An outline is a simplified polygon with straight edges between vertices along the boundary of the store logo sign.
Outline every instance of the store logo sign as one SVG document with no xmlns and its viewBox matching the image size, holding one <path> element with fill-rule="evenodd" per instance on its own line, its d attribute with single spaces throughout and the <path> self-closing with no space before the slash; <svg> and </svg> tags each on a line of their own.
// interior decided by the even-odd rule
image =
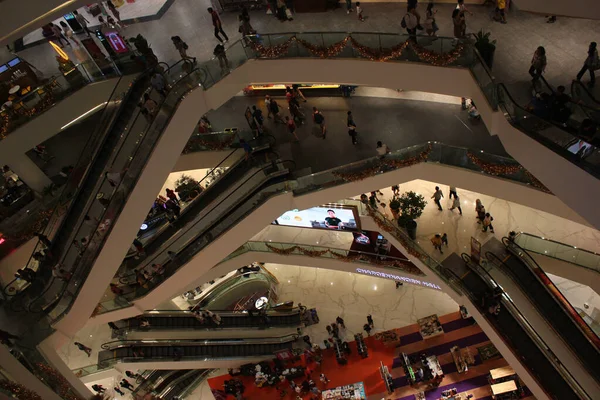
<svg viewBox="0 0 600 400">
<path fill-rule="evenodd" d="M 386 279 L 390 279 L 396 281 L 417 285 L 434 289 L 439 290 L 443 289 L 439 286 L 430 282 L 423 281 L 416 279 L 383 272 L 375 271 L 367 269 L 361 268 L 357 268 L 356 271 L 357 273 Z"/>
</svg>

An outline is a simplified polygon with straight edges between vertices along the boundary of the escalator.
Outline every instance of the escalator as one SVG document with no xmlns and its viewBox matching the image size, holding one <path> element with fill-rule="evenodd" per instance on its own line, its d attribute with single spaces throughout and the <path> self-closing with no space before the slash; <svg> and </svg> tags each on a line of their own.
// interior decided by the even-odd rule
<svg viewBox="0 0 600 400">
<path fill-rule="evenodd" d="M 573 80 L 571 87 L 571 94 L 573 101 L 584 106 L 586 111 L 587 117 L 591 119 L 597 123 L 600 123 L 600 101 L 590 92 L 586 86 L 579 81 Z"/>
<path fill-rule="evenodd" d="M 187 387 L 194 383 L 194 381 L 204 374 L 206 370 L 190 370 L 171 382 L 168 386 L 159 393 L 158 398 L 165 400 L 172 400 L 179 397 L 179 395 L 185 391 Z"/>
<path fill-rule="evenodd" d="M 207 359 L 240 359 L 248 357 L 273 357 L 276 352 L 283 350 L 291 350 L 297 336 L 293 334 L 279 338 L 249 339 L 217 340 L 144 340 L 116 341 L 103 344 L 98 356 L 98 366 L 107 367 L 116 363 L 154 362 L 177 361 L 203 361 Z"/>
<path fill-rule="evenodd" d="M 276 312 L 278 311 L 266 312 L 267 319 L 257 315 L 251 316 L 245 311 L 241 312 L 233 312 L 229 311 L 217 312 L 221 318 L 221 322 L 218 326 L 213 324 L 201 323 L 196 319 L 190 311 L 154 311 L 143 314 L 143 319 L 147 320 L 151 326 L 147 328 L 140 327 L 142 318 L 133 318 L 126 320 L 123 329 L 125 331 L 138 331 L 151 332 L 157 330 L 163 331 L 168 330 L 188 330 L 213 328 L 222 329 L 245 328 L 260 328 L 293 327 L 300 326 L 301 322 L 301 315 L 299 309 L 295 309 L 288 312 Z"/>
<path fill-rule="evenodd" d="M 462 259 L 454 253 L 442 263 L 444 275 L 454 284 L 458 285 L 463 293 L 467 295 L 478 309 L 508 346 L 522 362 L 551 399 L 564 400 L 589 398 L 566 371 L 562 370 L 560 365 L 555 361 L 555 357 L 531 327 L 527 324 L 510 299 L 498 289 L 499 287 L 484 269 L 470 262 L 470 257 L 463 255 Z M 497 297 L 502 307 L 502 311 L 497 315 L 491 316 L 487 309 L 489 302 L 493 297 L 494 293 L 503 295 Z"/>
<path fill-rule="evenodd" d="M 145 249 L 146 255 L 133 260 L 128 265 L 129 270 L 153 264 L 159 264 L 163 266 L 164 270 L 163 276 L 169 276 L 186 263 L 188 259 L 199 251 L 198 240 L 202 239 L 202 247 L 216 238 L 220 232 L 209 232 L 225 220 L 232 224 L 238 220 L 231 217 L 243 213 L 250 213 L 260 201 L 265 201 L 269 198 L 265 194 L 273 190 L 282 191 L 288 186 L 284 183 L 290 179 L 290 172 L 295 169 L 295 164 L 291 161 L 273 161 L 245 175 L 242 173 L 250 167 L 244 162 L 230 174 L 233 178 L 242 174 L 241 182 L 237 182 L 233 179 L 235 187 L 231 188 L 232 182 L 228 180 L 228 192 L 223 196 L 218 187 L 211 191 L 207 190 L 206 197 L 202 196 L 191 208 L 187 215 L 181 217 L 181 221 L 176 225 L 179 229 L 167 230 L 157 238 Z M 148 292 L 162 281 L 161 277 L 155 277 L 119 297 L 130 301 Z M 135 281 L 135 270 L 118 276 L 120 283 L 125 284 Z M 168 254 L 171 250 L 178 254 L 176 259 L 171 259 Z M 222 179 L 228 178 L 228 171 Z M 219 201 L 211 201 L 217 197 Z M 189 256 L 184 250 L 190 251 Z"/>
<path fill-rule="evenodd" d="M 133 269 L 144 263 L 147 257 L 151 258 L 153 254 L 167 242 L 175 236 L 183 232 L 187 224 L 204 215 L 203 210 L 207 210 L 210 205 L 224 195 L 229 190 L 240 185 L 240 182 L 245 183 L 251 178 L 257 176 L 257 172 L 264 170 L 260 167 L 254 167 L 252 163 L 242 158 L 233 165 L 221 176 L 216 181 L 200 193 L 183 211 L 178 219 L 174 222 L 170 224 L 166 220 L 158 226 L 153 227 L 154 232 L 144 245 L 146 256 L 137 258 L 129 258 L 123 265 L 128 269 Z M 263 156 L 262 152 L 265 151 L 264 157 L 276 157 L 275 153 L 269 152 L 270 147 L 274 144 L 274 138 L 271 140 L 264 140 L 261 145 L 256 145 L 253 149 L 253 153 Z M 221 161 L 213 170 L 220 167 L 236 154 L 237 150 L 233 150 L 230 154 Z M 198 183 L 202 186 L 202 180 Z"/>
<path fill-rule="evenodd" d="M 596 381 L 600 383 L 600 350 L 600 340 L 557 289 L 546 275 L 529 254 L 513 242 L 504 237 L 503 242 L 493 239 L 486 244 L 486 258 L 508 275 L 520 287 L 522 292 L 528 297 L 531 303 L 548 322 L 562 339 L 571 349 L 573 353 Z"/>
</svg>

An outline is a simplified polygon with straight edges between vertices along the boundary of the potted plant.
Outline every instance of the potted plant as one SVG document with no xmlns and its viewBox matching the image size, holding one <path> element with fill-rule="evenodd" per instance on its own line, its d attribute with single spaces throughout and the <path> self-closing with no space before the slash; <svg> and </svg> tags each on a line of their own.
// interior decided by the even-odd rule
<svg viewBox="0 0 600 400">
<path fill-rule="evenodd" d="M 394 220 L 397 220 L 400 214 L 400 203 L 395 195 L 392 200 L 389 202 L 389 206 L 393 216 Z"/>
<path fill-rule="evenodd" d="M 422 195 L 418 194 L 413 191 L 408 191 L 396 199 L 399 203 L 401 214 L 398 220 L 398 224 L 406 229 L 410 238 L 414 240 L 416 239 L 416 234 L 417 224 L 415 220 L 422 215 L 422 213 L 427 203 L 425 199 Z"/>
<path fill-rule="evenodd" d="M 476 43 L 475 41 L 475 46 L 481 57 L 490 70 L 492 68 L 496 46 L 496 40 L 490 40 L 490 32 L 484 32 L 482 28 L 478 33 L 475 34 Z"/>
<path fill-rule="evenodd" d="M 175 190 L 179 195 L 182 201 L 187 201 L 192 198 L 198 195 L 199 191 L 199 182 L 194 179 L 190 176 L 182 174 L 180 178 L 175 182 Z"/>
</svg>

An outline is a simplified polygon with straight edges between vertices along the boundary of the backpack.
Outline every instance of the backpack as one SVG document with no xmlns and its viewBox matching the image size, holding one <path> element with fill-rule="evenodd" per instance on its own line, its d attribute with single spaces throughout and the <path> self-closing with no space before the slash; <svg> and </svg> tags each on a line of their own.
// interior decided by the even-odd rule
<svg viewBox="0 0 600 400">
<path fill-rule="evenodd" d="M 324 120 L 324 118 L 321 113 L 316 113 L 314 117 L 314 121 L 319 124 L 321 124 Z"/>
</svg>

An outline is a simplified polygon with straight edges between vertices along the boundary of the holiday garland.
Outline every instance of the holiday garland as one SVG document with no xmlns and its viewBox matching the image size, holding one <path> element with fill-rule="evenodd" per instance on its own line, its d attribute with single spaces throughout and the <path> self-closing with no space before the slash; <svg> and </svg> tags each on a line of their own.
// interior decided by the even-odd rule
<svg viewBox="0 0 600 400">
<path fill-rule="evenodd" d="M 41 363 L 37 363 L 36 366 L 39 372 L 40 370 L 46 378 L 46 382 L 48 382 L 55 392 L 61 396 L 65 400 L 83 400 L 79 395 L 74 394 L 70 383 L 69 383 L 65 377 L 56 370 L 48 365 Z"/>
<path fill-rule="evenodd" d="M 417 44 L 414 40 L 408 39 L 390 48 L 372 48 L 363 45 L 349 35 L 342 40 L 327 47 L 319 46 L 302 39 L 292 36 L 284 42 L 274 46 L 266 46 L 251 40 L 248 45 L 261 57 L 266 58 L 277 58 L 287 53 L 293 42 L 297 43 L 305 48 L 308 52 L 317 57 L 324 58 L 335 57 L 341 53 L 348 43 L 363 57 L 373 61 L 388 61 L 400 57 L 409 46 L 421 61 L 438 66 L 444 66 L 454 63 L 463 53 L 465 48 L 462 43 L 457 44 L 453 50 L 447 53 L 439 54 L 423 47 Z"/>
<path fill-rule="evenodd" d="M 377 173 L 382 172 L 382 166 L 386 166 L 394 168 L 402 168 L 414 165 L 426 161 L 432 149 L 432 145 L 428 144 L 427 148 L 417 155 L 409 158 L 401 159 L 386 158 L 379 161 L 378 165 L 358 172 L 341 172 L 333 171 L 331 174 L 347 182 L 353 182 L 362 180 L 376 175 Z"/>
<path fill-rule="evenodd" d="M 295 245 L 291 247 L 283 249 L 278 248 L 267 243 L 266 246 L 273 252 L 280 255 L 289 255 L 297 251 L 309 257 L 321 257 L 328 253 L 337 259 L 346 262 L 367 261 L 376 265 L 391 267 L 398 269 L 411 274 L 423 276 L 424 274 L 409 261 L 393 260 L 389 260 L 381 259 L 377 257 L 359 253 L 355 254 L 345 254 L 339 253 L 330 249 L 320 250 L 313 250 L 305 248 L 301 246 Z"/>
<path fill-rule="evenodd" d="M 0 389 L 7 392 L 12 394 L 16 399 L 23 400 L 42 400 L 42 397 L 35 392 L 18 383 L 8 380 L 0 380 Z"/>
</svg>

